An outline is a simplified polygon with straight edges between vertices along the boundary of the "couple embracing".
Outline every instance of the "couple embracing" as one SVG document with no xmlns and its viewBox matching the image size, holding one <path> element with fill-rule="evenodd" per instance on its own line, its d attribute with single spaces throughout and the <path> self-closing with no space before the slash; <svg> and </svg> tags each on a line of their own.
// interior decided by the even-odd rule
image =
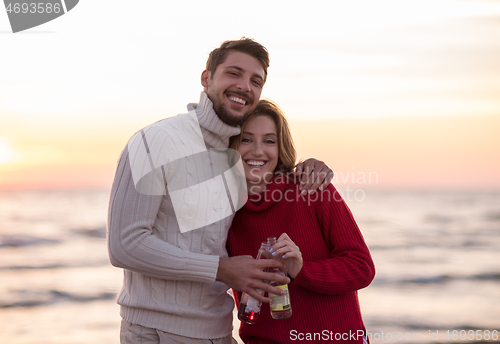
<svg viewBox="0 0 500 344">
<path fill-rule="evenodd" d="M 231 343 L 233 299 L 226 291 L 233 289 L 237 306 L 242 291 L 264 302 L 261 319 L 254 325 L 241 324 L 240 336 L 245 343 L 294 343 L 291 331 L 313 333 L 329 330 L 333 333 L 365 333 L 356 291 L 368 286 L 374 277 L 375 269 L 368 249 L 348 207 L 341 198 L 310 197 L 313 192 L 337 194 L 330 182 L 334 173 L 323 163 L 312 158 L 296 166 L 296 154 L 288 123 L 282 110 L 274 102 L 260 98 L 267 76 L 269 58 L 267 50 L 254 40 L 243 38 L 235 41 L 227 41 L 211 52 L 201 78 L 203 89 L 198 103 L 188 104 L 188 113 L 164 119 L 141 130 L 132 137 L 120 157 L 110 197 L 107 238 L 110 261 L 115 266 L 124 269 L 123 286 L 117 298 L 122 319 L 120 343 Z M 290 319 L 272 320 L 266 311 L 270 298 L 260 294 L 258 290 L 279 295 L 284 292 L 263 281 L 275 281 L 279 284 L 289 284 L 294 313 Z M 240 169 L 248 193 L 242 203 L 234 188 L 239 183 L 224 171 L 227 164 L 222 162 L 214 152 L 229 147 L 239 152 L 239 161 L 228 169 Z M 254 260 L 260 243 L 270 235 L 279 238 L 271 250 L 282 260 Z M 292 199 L 261 197 L 266 193 L 294 194 Z M 287 276 L 265 272 L 271 266 L 287 271 Z M 362 335 L 345 343 L 363 343 L 365 339 Z M 284 183 L 278 181 L 284 174 L 290 175 Z"/>
</svg>

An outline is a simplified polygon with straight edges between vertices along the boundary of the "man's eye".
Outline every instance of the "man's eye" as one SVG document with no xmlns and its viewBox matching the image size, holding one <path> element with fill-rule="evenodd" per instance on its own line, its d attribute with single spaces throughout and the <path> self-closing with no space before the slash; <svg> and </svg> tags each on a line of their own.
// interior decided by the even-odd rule
<svg viewBox="0 0 500 344">
<path fill-rule="evenodd" d="M 253 84 L 256 86 L 261 87 L 261 82 L 256 80 L 253 80 Z"/>
</svg>

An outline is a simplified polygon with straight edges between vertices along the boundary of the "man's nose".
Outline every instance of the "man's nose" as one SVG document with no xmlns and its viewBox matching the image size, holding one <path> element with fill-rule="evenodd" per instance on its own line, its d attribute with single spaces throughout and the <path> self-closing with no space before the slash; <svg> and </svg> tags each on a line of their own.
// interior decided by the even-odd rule
<svg viewBox="0 0 500 344">
<path fill-rule="evenodd" d="M 245 78 L 241 78 L 238 84 L 238 88 L 243 92 L 250 92 L 251 90 L 251 83 L 250 79 Z"/>
</svg>

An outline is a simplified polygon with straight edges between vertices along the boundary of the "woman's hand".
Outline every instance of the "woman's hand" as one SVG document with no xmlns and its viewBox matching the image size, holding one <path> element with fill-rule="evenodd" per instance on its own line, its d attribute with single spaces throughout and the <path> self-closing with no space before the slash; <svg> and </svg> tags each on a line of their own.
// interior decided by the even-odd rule
<svg viewBox="0 0 500 344">
<path fill-rule="evenodd" d="M 286 233 L 283 233 L 278 239 L 276 243 L 272 248 L 271 255 L 276 256 L 283 258 L 285 263 L 286 271 L 290 277 L 295 278 L 298 274 L 302 268 L 303 262 L 302 255 L 299 248 L 290 238 Z"/>
</svg>

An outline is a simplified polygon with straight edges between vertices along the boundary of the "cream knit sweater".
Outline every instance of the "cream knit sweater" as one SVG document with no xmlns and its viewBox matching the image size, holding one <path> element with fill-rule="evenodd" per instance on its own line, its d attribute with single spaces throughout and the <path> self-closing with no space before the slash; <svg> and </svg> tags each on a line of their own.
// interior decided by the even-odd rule
<svg viewBox="0 0 500 344">
<path fill-rule="evenodd" d="M 132 139 L 120 156 L 110 196 L 107 237 L 109 255 L 112 265 L 125 269 L 123 286 L 117 300 L 121 307 L 120 315 L 129 322 L 179 335 L 196 338 L 219 338 L 229 335 L 232 330 L 232 312 L 234 305 L 233 299 L 227 292 L 229 286 L 215 280 L 220 257 L 227 257 L 226 244 L 227 233 L 233 218 L 232 214 L 216 222 L 197 229 L 181 232 L 176 214 L 176 205 L 167 188 L 160 192 L 145 192 L 139 188 L 131 163 L 138 155 L 132 149 Z M 148 142 L 155 141 L 155 147 L 161 147 L 162 158 L 171 161 L 179 157 L 192 155 L 200 147 L 193 149 L 197 142 L 204 142 L 207 148 L 227 148 L 229 137 L 239 134 L 240 128 L 226 125 L 216 115 L 206 94 L 202 91 L 199 104 L 188 104 L 188 113 L 164 119 L 145 128 L 133 137 L 138 140 L 140 133 L 149 137 Z M 162 177 L 168 179 L 170 175 L 188 179 L 190 174 L 186 171 L 179 170 L 171 171 L 167 168 Z M 185 204 L 189 211 L 200 207 L 195 198 Z M 209 166 L 197 166 L 200 171 L 209 169 Z"/>
</svg>

